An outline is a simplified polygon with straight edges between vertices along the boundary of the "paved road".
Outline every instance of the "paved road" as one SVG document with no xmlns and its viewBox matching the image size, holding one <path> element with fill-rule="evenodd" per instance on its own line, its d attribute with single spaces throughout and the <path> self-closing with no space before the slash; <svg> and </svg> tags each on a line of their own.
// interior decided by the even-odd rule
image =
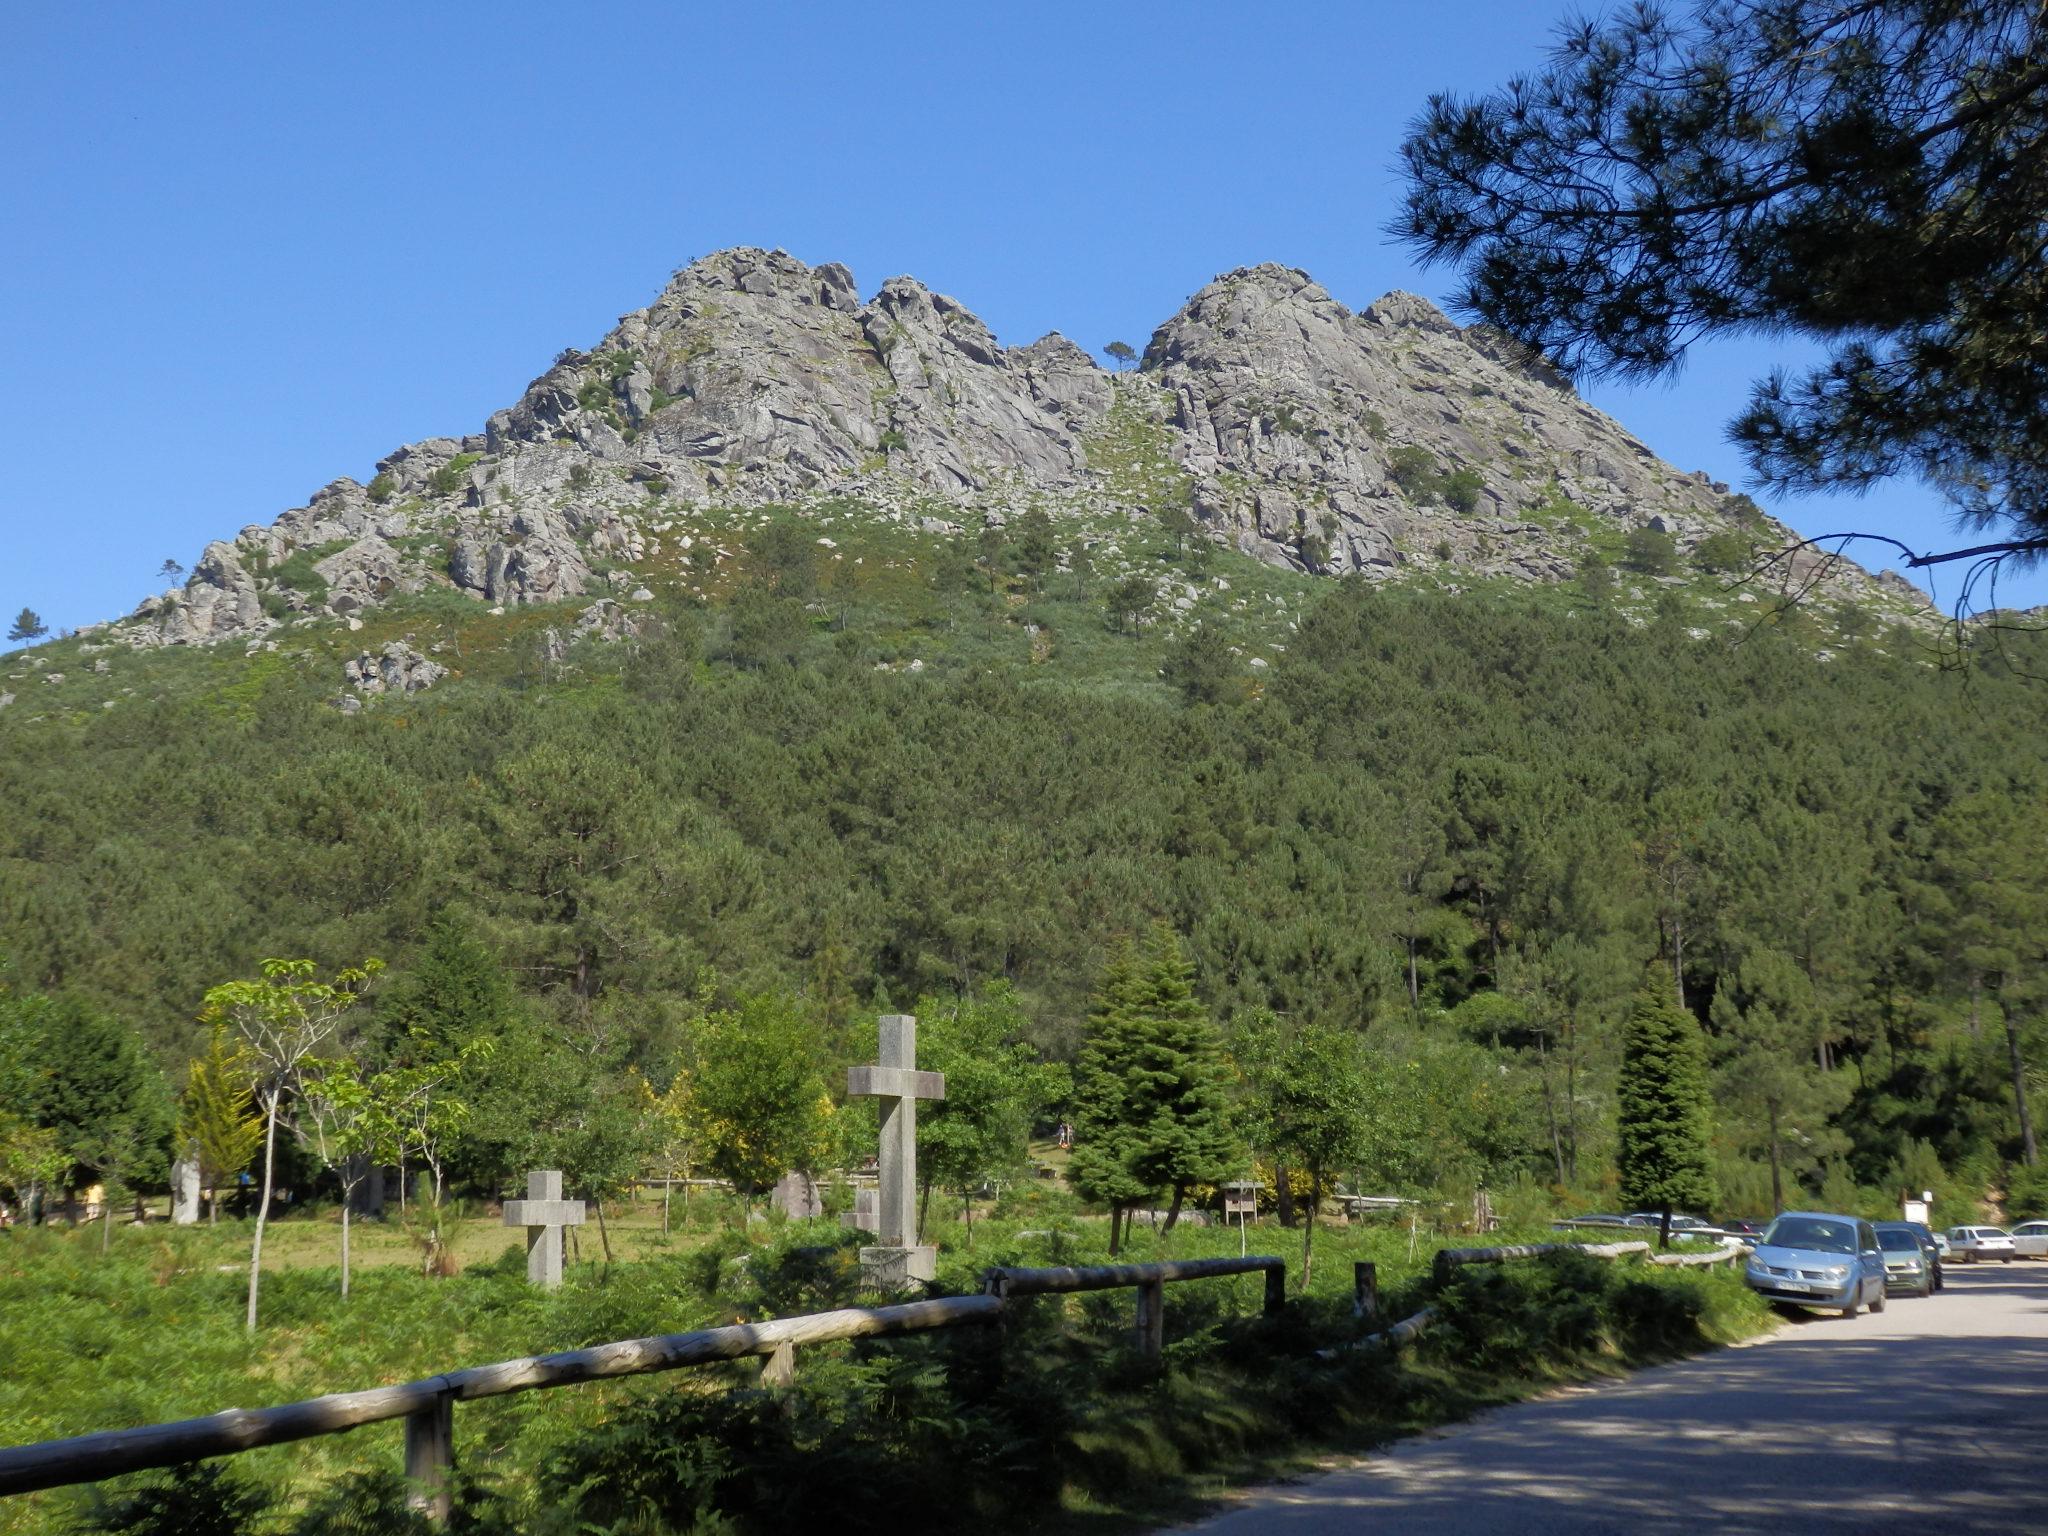
<svg viewBox="0 0 2048 1536">
<path fill-rule="evenodd" d="M 1254 1490 L 1234 1509 L 1192 1529 L 1218 1536 L 1399 1536 L 1535 1536 L 1540 1533 L 1718 1529 L 1725 1532 L 2048 1532 L 2048 1264 L 2025 1260 L 2008 1266 L 1951 1266 L 1948 1290 L 1932 1299 L 1894 1299 L 1883 1314 L 1849 1320 L 1800 1316 L 1761 1342 L 1498 1412 L 1300 1483 Z"/>
</svg>

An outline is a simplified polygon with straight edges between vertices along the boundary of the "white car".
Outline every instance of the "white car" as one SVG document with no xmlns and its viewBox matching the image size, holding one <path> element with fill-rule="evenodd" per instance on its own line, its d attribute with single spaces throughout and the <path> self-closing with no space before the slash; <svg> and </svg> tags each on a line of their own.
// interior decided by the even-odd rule
<svg viewBox="0 0 2048 1536">
<path fill-rule="evenodd" d="M 2048 1220 L 2036 1220 L 2023 1223 L 2014 1228 L 2011 1235 L 2015 1252 L 2023 1257 L 2048 1258 Z"/>
<path fill-rule="evenodd" d="M 1989 1226 L 1958 1226 L 1950 1229 L 1947 1234 L 1954 1257 L 1966 1263 L 1996 1259 L 2009 1264 L 2017 1255 L 2014 1239 L 2002 1229 Z"/>
</svg>

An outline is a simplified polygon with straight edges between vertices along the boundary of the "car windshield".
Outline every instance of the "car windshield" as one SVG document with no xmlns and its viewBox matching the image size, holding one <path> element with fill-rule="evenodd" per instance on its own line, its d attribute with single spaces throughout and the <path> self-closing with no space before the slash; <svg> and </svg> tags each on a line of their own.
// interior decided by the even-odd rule
<svg viewBox="0 0 2048 1536">
<path fill-rule="evenodd" d="M 1919 1248 L 1918 1238 L 1910 1231 L 1902 1229 L 1879 1229 L 1878 1234 L 1880 1245 L 1886 1252 L 1905 1253 L 1917 1253 Z"/>
<path fill-rule="evenodd" d="M 1821 1217 L 1790 1216 L 1780 1218 L 1772 1224 L 1764 1239 L 1765 1245 L 1825 1252 L 1852 1253 L 1856 1251 L 1855 1223 Z"/>
</svg>

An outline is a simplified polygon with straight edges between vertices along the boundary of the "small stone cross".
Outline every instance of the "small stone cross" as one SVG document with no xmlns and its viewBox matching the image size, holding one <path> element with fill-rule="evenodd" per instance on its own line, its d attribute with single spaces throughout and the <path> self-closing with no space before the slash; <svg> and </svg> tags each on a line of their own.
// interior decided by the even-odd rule
<svg viewBox="0 0 2048 1536">
<path fill-rule="evenodd" d="M 528 1244 L 528 1283 L 546 1288 L 560 1287 L 563 1276 L 563 1228 L 584 1223 L 586 1214 L 584 1202 L 562 1198 L 562 1173 L 558 1170 L 530 1170 L 528 1177 L 527 1199 L 506 1201 L 502 1209 L 505 1226 L 526 1228 Z"/>
<path fill-rule="evenodd" d="M 891 1285 L 909 1279 L 931 1279 L 935 1273 L 935 1249 L 917 1245 L 915 1215 L 917 1199 L 916 1100 L 945 1098 L 944 1074 L 915 1070 L 916 1019 L 907 1015 L 883 1015 L 879 1021 L 879 1065 L 848 1068 L 849 1097 L 874 1097 L 881 1100 L 879 1218 L 880 1248 L 862 1250 L 862 1261 L 872 1277 Z"/>
</svg>

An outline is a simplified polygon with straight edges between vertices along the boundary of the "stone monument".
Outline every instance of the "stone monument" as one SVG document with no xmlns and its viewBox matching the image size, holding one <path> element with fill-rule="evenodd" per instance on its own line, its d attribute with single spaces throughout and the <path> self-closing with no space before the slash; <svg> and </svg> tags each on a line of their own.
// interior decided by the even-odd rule
<svg viewBox="0 0 2048 1536">
<path fill-rule="evenodd" d="M 917 1244 L 916 1102 L 920 1099 L 939 1100 L 945 1096 L 944 1074 L 915 1070 L 916 1019 L 907 1015 L 882 1015 L 879 1021 L 879 1065 L 848 1068 L 848 1097 L 873 1097 L 881 1100 L 877 1245 L 859 1250 L 864 1279 L 879 1289 L 901 1289 L 914 1281 L 929 1281 L 936 1275 L 936 1247 Z"/>
<path fill-rule="evenodd" d="M 562 1173 L 558 1170 L 530 1170 L 527 1199 L 504 1202 L 503 1221 L 506 1226 L 526 1228 L 528 1244 L 528 1283 L 548 1289 L 561 1286 L 563 1275 L 563 1228 L 584 1223 L 586 1215 L 584 1202 L 562 1198 Z"/>
<path fill-rule="evenodd" d="M 824 1214 L 823 1200 L 816 1182 L 803 1172 L 793 1171 L 780 1179 L 770 1192 L 771 1206 L 791 1220 L 805 1220 L 817 1218 Z"/>
<path fill-rule="evenodd" d="M 201 1207 L 201 1190 L 200 1167 L 196 1158 L 178 1158 L 171 1165 L 172 1222 L 176 1225 L 189 1225 L 199 1222 Z"/>
</svg>

